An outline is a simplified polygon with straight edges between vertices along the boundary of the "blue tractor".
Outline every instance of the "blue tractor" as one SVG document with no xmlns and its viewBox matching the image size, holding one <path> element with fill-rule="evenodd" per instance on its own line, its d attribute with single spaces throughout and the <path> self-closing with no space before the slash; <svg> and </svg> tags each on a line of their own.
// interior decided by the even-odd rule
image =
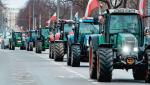
<svg viewBox="0 0 150 85">
<path fill-rule="evenodd" d="M 89 58 L 88 55 L 89 47 L 88 38 L 89 40 L 89 35 L 94 34 L 98 34 L 99 32 L 99 27 L 98 20 L 93 18 L 89 18 L 91 19 L 81 19 L 75 22 L 75 26 L 74 24 L 73 27 L 74 34 L 72 34 L 68 35 L 67 50 L 67 65 L 74 67 L 79 67 L 80 65 L 80 61 L 88 62 Z"/>
</svg>

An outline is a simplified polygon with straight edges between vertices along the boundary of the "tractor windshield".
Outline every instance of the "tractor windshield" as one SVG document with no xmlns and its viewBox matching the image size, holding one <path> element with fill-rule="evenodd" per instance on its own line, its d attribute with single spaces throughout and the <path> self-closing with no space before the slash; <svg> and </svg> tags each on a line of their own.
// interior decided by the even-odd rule
<svg viewBox="0 0 150 85">
<path fill-rule="evenodd" d="M 109 32 L 112 33 L 122 33 L 126 32 L 135 34 L 139 33 L 139 27 L 138 20 L 139 22 L 138 17 L 137 15 L 111 15 L 110 22 L 110 28 Z"/>
<path fill-rule="evenodd" d="M 79 31 L 81 34 L 84 33 L 94 34 L 95 33 L 99 33 L 99 25 L 97 23 L 96 25 L 92 23 L 80 23 L 80 26 Z"/>
<path fill-rule="evenodd" d="M 14 33 L 14 37 L 17 38 L 19 38 L 23 35 L 19 32 L 15 32 L 17 33 Z"/>
<path fill-rule="evenodd" d="M 64 32 L 68 33 L 74 31 L 72 29 L 72 25 L 70 24 L 65 24 L 64 27 Z"/>
<path fill-rule="evenodd" d="M 45 38 L 49 37 L 49 29 L 42 29 L 42 34 Z"/>
<path fill-rule="evenodd" d="M 37 37 L 37 32 L 36 31 L 32 31 L 32 36 L 33 38 Z"/>
</svg>

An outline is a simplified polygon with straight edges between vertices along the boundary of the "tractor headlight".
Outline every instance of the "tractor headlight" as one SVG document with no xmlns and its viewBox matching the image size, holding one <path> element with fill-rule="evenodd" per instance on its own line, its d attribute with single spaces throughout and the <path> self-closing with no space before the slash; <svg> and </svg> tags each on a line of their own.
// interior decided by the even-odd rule
<svg viewBox="0 0 150 85">
<path fill-rule="evenodd" d="M 138 48 L 136 47 L 134 47 L 134 52 L 138 52 Z"/>
<path fill-rule="evenodd" d="M 128 46 L 124 46 L 123 49 L 124 54 L 125 53 L 129 53 L 130 51 L 129 47 Z"/>
</svg>

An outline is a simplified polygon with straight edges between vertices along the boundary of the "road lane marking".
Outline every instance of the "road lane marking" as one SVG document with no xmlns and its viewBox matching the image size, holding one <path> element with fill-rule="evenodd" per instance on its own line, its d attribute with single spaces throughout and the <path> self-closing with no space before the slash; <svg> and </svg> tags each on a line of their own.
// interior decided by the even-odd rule
<svg viewBox="0 0 150 85">
<path fill-rule="evenodd" d="M 64 69 L 68 71 L 69 72 L 74 74 L 75 75 L 71 77 L 74 78 L 77 76 L 86 80 L 89 82 L 91 82 L 93 84 L 98 84 L 100 83 L 95 80 L 90 79 L 90 78 L 83 75 L 78 72 L 77 72 L 70 68 L 65 66 L 59 62 L 55 62 L 53 59 L 49 59 L 49 58 L 44 56 L 44 57 L 40 55 L 38 55 L 39 57 L 45 60 L 50 61 L 54 61 L 52 63 L 58 66 L 59 66 Z M 62 78 L 65 78 L 65 76 L 62 76 L 60 75 L 56 77 Z"/>
</svg>

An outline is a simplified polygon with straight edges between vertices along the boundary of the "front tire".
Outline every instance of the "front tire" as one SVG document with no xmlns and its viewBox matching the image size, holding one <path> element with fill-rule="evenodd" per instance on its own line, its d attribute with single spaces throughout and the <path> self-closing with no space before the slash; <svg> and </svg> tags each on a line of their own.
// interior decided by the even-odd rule
<svg viewBox="0 0 150 85">
<path fill-rule="evenodd" d="M 71 46 L 67 45 L 67 65 L 70 66 L 71 66 L 71 54 L 70 47 Z"/>
<path fill-rule="evenodd" d="M 42 53 L 42 42 L 36 42 L 36 47 L 35 45 L 36 49 L 35 47 L 36 50 L 36 53 Z"/>
<path fill-rule="evenodd" d="M 146 66 L 147 70 L 146 68 L 146 76 L 145 81 L 146 83 L 150 83 L 150 49 L 147 49 L 145 54 L 146 62 L 147 65 Z"/>
<path fill-rule="evenodd" d="M 29 51 L 33 51 L 33 43 L 30 42 L 29 45 Z"/>
<path fill-rule="evenodd" d="M 100 82 L 110 82 L 112 78 L 113 63 L 113 57 L 112 59 L 113 54 L 112 49 L 106 48 L 100 48 L 99 50 L 98 48 L 97 55 L 97 80 Z"/>
<path fill-rule="evenodd" d="M 71 48 L 71 66 L 74 67 L 80 67 L 80 57 L 81 51 L 79 46 L 75 45 L 74 44 Z"/>
<path fill-rule="evenodd" d="M 63 61 L 64 53 L 64 47 L 63 43 L 56 43 L 55 46 L 55 55 L 54 60 L 57 61 Z"/>
</svg>

